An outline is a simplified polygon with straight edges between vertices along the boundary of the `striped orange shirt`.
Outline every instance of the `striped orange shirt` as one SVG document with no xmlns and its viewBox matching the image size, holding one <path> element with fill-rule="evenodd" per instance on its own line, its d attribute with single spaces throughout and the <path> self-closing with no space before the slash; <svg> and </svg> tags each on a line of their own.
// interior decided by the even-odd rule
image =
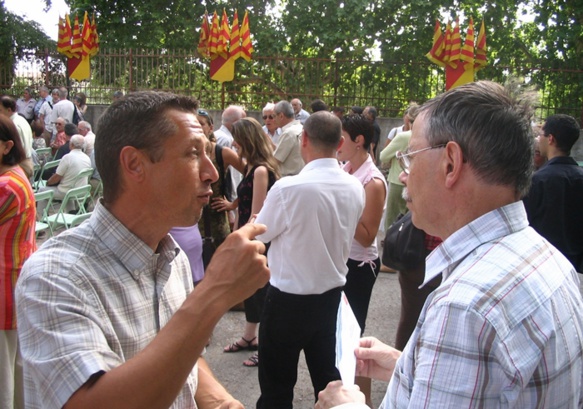
<svg viewBox="0 0 583 409">
<path fill-rule="evenodd" d="M 0 330 L 12 330 L 16 328 L 16 310 L 14 306 L 14 288 L 24 262 L 36 249 L 35 234 L 35 223 L 36 213 L 34 196 L 29 182 L 21 168 L 16 167 L 0 175 L 0 312 Z"/>
</svg>

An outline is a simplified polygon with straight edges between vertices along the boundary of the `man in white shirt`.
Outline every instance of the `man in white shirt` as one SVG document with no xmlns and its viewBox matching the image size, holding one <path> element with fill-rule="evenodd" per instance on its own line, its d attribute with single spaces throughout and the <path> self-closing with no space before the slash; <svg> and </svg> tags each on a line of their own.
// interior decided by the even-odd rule
<svg viewBox="0 0 583 409">
<path fill-rule="evenodd" d="M 235 122 L 242 118 L 246 117 L 246 112 L 241 106 L 231 105 L 226 108 L 223 112 L 221 118 L 221 126 L 218 130 L 214 131 L 215 138 L 218 145 L 231 148 L 232 147 L 233 137 L 231 133 L 232 127 Z"/>
<path fill-rule="evenodd" d="M 263 130 L 270 139 L 275 150 L 279 142 L 280 136 L 282 131 L 277 125 L 275 121 L 275 113 L 274 111 L 275 107 L 275 103 L 270 102 L 265 105 L 262 111 L 262 118 L 264 122 Z"/>
<path fill-rule="evenodd" d="M 92 127 L 90 123 L 86 121 L 80 121 L 78 125 L 78 129 L 79 133 L 84 137 L 85 143 L 85 147 L 84 151 L 89 157 L 93 151 L 95 139 L 96 135 L 92 131 Z"/>
<path fill-rule="evenodd" d="M 293 108 L 294 114 L 296 119 L 303 125 L 307 119 L 310 115 L 309 113 L 302 108 L 303 105 L 300 99 L 296 98 L 295 98 L 291 100 L 291 104 Z"/>
<path fill-rule="evenodd" d="M 47 146 L 50 146 L 51 139 L 53 134 L 54 126 L 52 119 L 52 112 L 54 104 L 59 101 L 59 96 L 58 89 L 53 89 L 51 93 L 51 100 L 46 100 L 42 105 L 39 111 L 39 118 L 44 124 L 45 129 L 43 133 L 43 137 L 45 140 Z"/>
<path fill-rule="evenodd" d="M 298 174 L 304 166 L 304 162 L 300 150 L 300 139 L 303 127 L 299 120 L 295 119 L 293 109 L 289 102 L 282 100 L 276 104 L 274 109 L 276 125 L 280 128 L 282 132 L 280 136 L 278 145 L 273 154 L 280 164 L 280 172 L 282 176 L 288 176 Z"/>
<path fill-rule="evenodd" d="M 261 241 L 271 243 L 268 255 L 271 277 L 261 320 L 259 339 L 259 378 L 261 394 L 257 404 L 257 409 L 292 408 L 293 390 L 297 376 L 297 364 L 300 352 L 304 351 L 316 396 L 331 380 L 340 379 L 335 363 L 336 319 L 342 288 L 346 281 L 347 268 L 346 264 L 357 225 L 364 207 L 364 190 L 359 180 L 340 169 L 335 153 L 341 142 L 341 121 L 329 112 L 322 111 L 311 115 L 306 122 L 301 138 L 301 154 L 307 164 L 298 175 L 279 179 L 271 189 L 256 222 L 267 225 L 267 232 L 256 237 Z"/>
<path fill-rule="evenodd" d="M 8 96 L 2 96 L 1 99 L 0 110 L 0 114 L 4 115 L 12 120 L 16 127 L 22 142 L 25 152 L 26 159 L 19 164 L 29 178 L 33 176 L 34 168 L 32 158 L 32 143 L 33 141 L 32 130 L 27 120 L 16 112 L 16 103 L 14 99 Z"/>
<path fill-rule="evenodd" d="M 246 113 L 242 106 L 231 105 L 224 110 L 221 117 L 221 127 L 213 133 L 216 139 L 216 143 L 221 146 L 224 147 L 232 148 L 233 138 L 231 131 L 234 123 L 239 120 L 246 117 Z M 226 199 L 233 202 L 237 197 L 237 187 L 242 179 L 242 174 L 232 167 L 229 166 L 230 183 L 232 184 L 231 197 Z M 235 215 L 232 210 L 229 215 L 229 219 L 233 221 Z"/>
<path fill-rule="evenodd" d="M 64 87 L 60 87 L 58 93 L 59 97 L 59 101 L 53 104 L 53 109 L 51 113 L 51 122 L 56 122 L 59 117 L 61 117 L 65 119 L 67 123 L 72 123 L 75 107 L 73 103 L 67 99 L 68 94 L 68 90 Z M 53 129 L 53 136 L 57 133 L 55 129 Z"/>
<path fill-rule="evenodd" d="M 55 199 L 62 200 L 70 189 L 88 184 L 88 180 L 82 181 L 77 181 L 78 185 L 74 184 L 76 178 L 81 170 L 91 167 L 91 162 L 89 157 L 82 150 L 85 144 L 83 136 L 77 134 L 72 136 L 69 142 L 70 152 L 63 156 L 55 172 L 47 181 L 47 186 L 40 189 L 40 191 L 53 190 Z M 39 202 L 37 210 L 38 214 L 42 214 L 46 202 Z"/>
</svg>

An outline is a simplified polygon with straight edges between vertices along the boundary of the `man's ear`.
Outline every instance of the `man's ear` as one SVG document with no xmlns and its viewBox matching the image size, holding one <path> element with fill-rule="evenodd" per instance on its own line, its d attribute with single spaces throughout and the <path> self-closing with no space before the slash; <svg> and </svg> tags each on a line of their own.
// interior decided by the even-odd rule
<svg viewBox="0 0 583 409">
<path fill-rule="evenodd" d="M 307 134 L 305 130 L 303 130 L 300 138 L 301 140 L 301 147 L 306 147 L 308 143 L 308 138 Z"/>
<path fill-rule="evenodd" d="M 133 147 L 129 146 L 125 146 L 120 153 L 120 167 L 122 172 L 125 177 L 133 179 L 136 181 L 140 181 L 144 179 L 145 175 L 145 161 L 149 160 L 144 152 Z"/>
<path fill-rule="evenodd" d="M 452 187 L 459 180 L 464 163 L 463 151 L 458 143 L 449 141 L 444 149 L 443 159 L 440 165 L 444 172 L 446 187 Z"/>
<path fill-rule="evenodd" d="M 339 149 L 342 147 L 345 141 L 345 137 L 343 136 L 341 136 L 341 139 L 339 141 L 336 149 L 338 150 Z"/>
<path fill-rule="evenodd" d="M 552 146 L 556 146 L 557 141 L 553 134 L 548 134 L 547 139 L 548 137 L 548 145 Z"/>
</svg>

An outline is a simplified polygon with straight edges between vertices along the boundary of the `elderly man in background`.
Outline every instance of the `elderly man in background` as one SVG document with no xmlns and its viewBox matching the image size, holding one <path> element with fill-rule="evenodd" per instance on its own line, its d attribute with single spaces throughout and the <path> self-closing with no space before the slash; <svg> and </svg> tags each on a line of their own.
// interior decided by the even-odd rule
<svg viewBox="0 0 583 409">
<path fill-rule="evenodd" d="M 77 127 L 79 133 L 84 137 L 85 143 L 85 153 L 90 156 L 93 151 L 94 147 L 95 139 L 96 135 L 92 131 L 92 127 L 90 123 L 86 121 L 80 121 Z"/>
<path fill-rule="evenodd" d="M 214 131 L 215 138 L 218 145 L 231 148 L 233 141 L 233 137 L 231 133 L 232 128 L 234 123 L 240 119 L 246 117 L 246 113 L 244 109 L 240 106 L 235 105 L 231 105 L 226 108 L 223 112 L 221 118 L 221 126 L 218 130 Z"/>
<path fill-rule="evenodd" d="M 300 99 L 296 98 L 295 98 L 291 100 L 291 105 L 293 108 L 294 114 L 294 118 L 300 122 L 303 125 L 307 119 L 310 115 L 309 113 L 302 108 L 303 105 Z"/>
<path fill-rule="evenodd" d="M 270 102 L 265 105 L 262 111 L 262 118 L 264 122 L 263 130 L 270 139 L 272 143 L 274 150 L 278 145 L 281 133 L 281 128 L 278 127 L 275 121 L 275 103 Z"/>
<path fill-rule="evenodd" d="M 282 100 L 276 104 L 274 109 L 275 115 L 275 122 L 282 132 L 280 136 L 279 143 L 273 154 L 280 164 L 280 171 L 282 176 L 296 175 L 300 172 L 304 165 L 300 149 L 300 139 L 303 129 L 303 127 L 299 120 L 295 119 L 292 106 L 289 102 Z"/>
<path fill-rule="evenodd" d="M 54 124 L 52 121 L 52 112 L 54 104 L 59 101 L 58 89 L 53 89 L 50 96 L 49 95 L 50 100 L 47 99 L 40 108 L 38 117 L 44 124 L 45 129 L 43 133 L 43 137 L 46 143 L 46 146 L 50 146 L 51 141 L 53 134 L 54 128 Z"/>
<path fill-rule="evenodd" d="M 30 88 L 25 88 L 22 97 L 16 101 L 16 112 L 20 115 L 26 119 L 29 124 L 34 118 L 34 110 L 36 103 L 35 99 L 32 98 L 32 93 Z"/>
<path fill-rule="evenodd" d="M 40 191 L 53 190 L 55 199 L 62 200 L 70 189 L 81 186 L 88 183 L 87 179 L 78 181 L 76 186 L 74 183 L 77 176 L 81 170 L 92 167 L 90 159 L 82 150 L 84 146 L 84 139 L 81 135 L 77 134 L 71 137 L 68 144 L 71 151 L 63 156 L 55 172 L 47 181 L 47 186 L 40 189 Z M 41 215 L 47 202 L 39 202 L 37 211 Z"/>
<path fill-rule="evenodd" d="M 40 110 L 43 104 L 48 101 L 52 103 L 52 98 L 47 87 L 43 85 L 43 86 L 39 87 L 39 97 L 36 102 L 34 108 L 34 118 L 39 120 L 40 116 Z"/>
<path fill-rule="evenodd" d="M 66 87 L 60 87 L 58 90 L 59 100 L 53 104 L 53 109 L 51 113 L 51 122 L 55 122 L 60 117 L 64 118 L 67 123 L 72 123 L 75 107 L 73 103 L 67 99 L 68 91 Z M 56 131 L 53 129 L 53 135 L 56 135 Z"/>
</svg>

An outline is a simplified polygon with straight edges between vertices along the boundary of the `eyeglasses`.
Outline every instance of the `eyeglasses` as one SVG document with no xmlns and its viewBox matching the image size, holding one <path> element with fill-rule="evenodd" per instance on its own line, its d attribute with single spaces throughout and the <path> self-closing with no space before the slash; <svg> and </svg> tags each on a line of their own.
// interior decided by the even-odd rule
<svg viewBox="0 0 583 409">
<path fill-rule="evenodd" d="M 411 163 L 410 157 L 421 152 L 430 150 L 438 148 L 442 148 L 446 146 L 446 144 L 439 144 L 441 145 L 432 146 L 424 148 L 414 151 L 410 152 L 408 148 L 405 152 L 397 152 L 395 157 L 399 160 L 399 164 L 405 173 L 405 174 L 409 175 Z"/>
<path fill-rule="evenodd" d="M 198 109 L 197 114 L 201 116 L 205 116 L 205 117 L 209 118 L 209 116 L 208 112 L 202 109 Z"/>
<path fill-rule="evenodd" d="M 265 116 L 264 114 L 263 118 L 262 116 L 263 120 L 267 120 L 268 118 L 272 120 L 276 117 L 274 116 L 276 115 L 273 114 Z"/>
</svg>

